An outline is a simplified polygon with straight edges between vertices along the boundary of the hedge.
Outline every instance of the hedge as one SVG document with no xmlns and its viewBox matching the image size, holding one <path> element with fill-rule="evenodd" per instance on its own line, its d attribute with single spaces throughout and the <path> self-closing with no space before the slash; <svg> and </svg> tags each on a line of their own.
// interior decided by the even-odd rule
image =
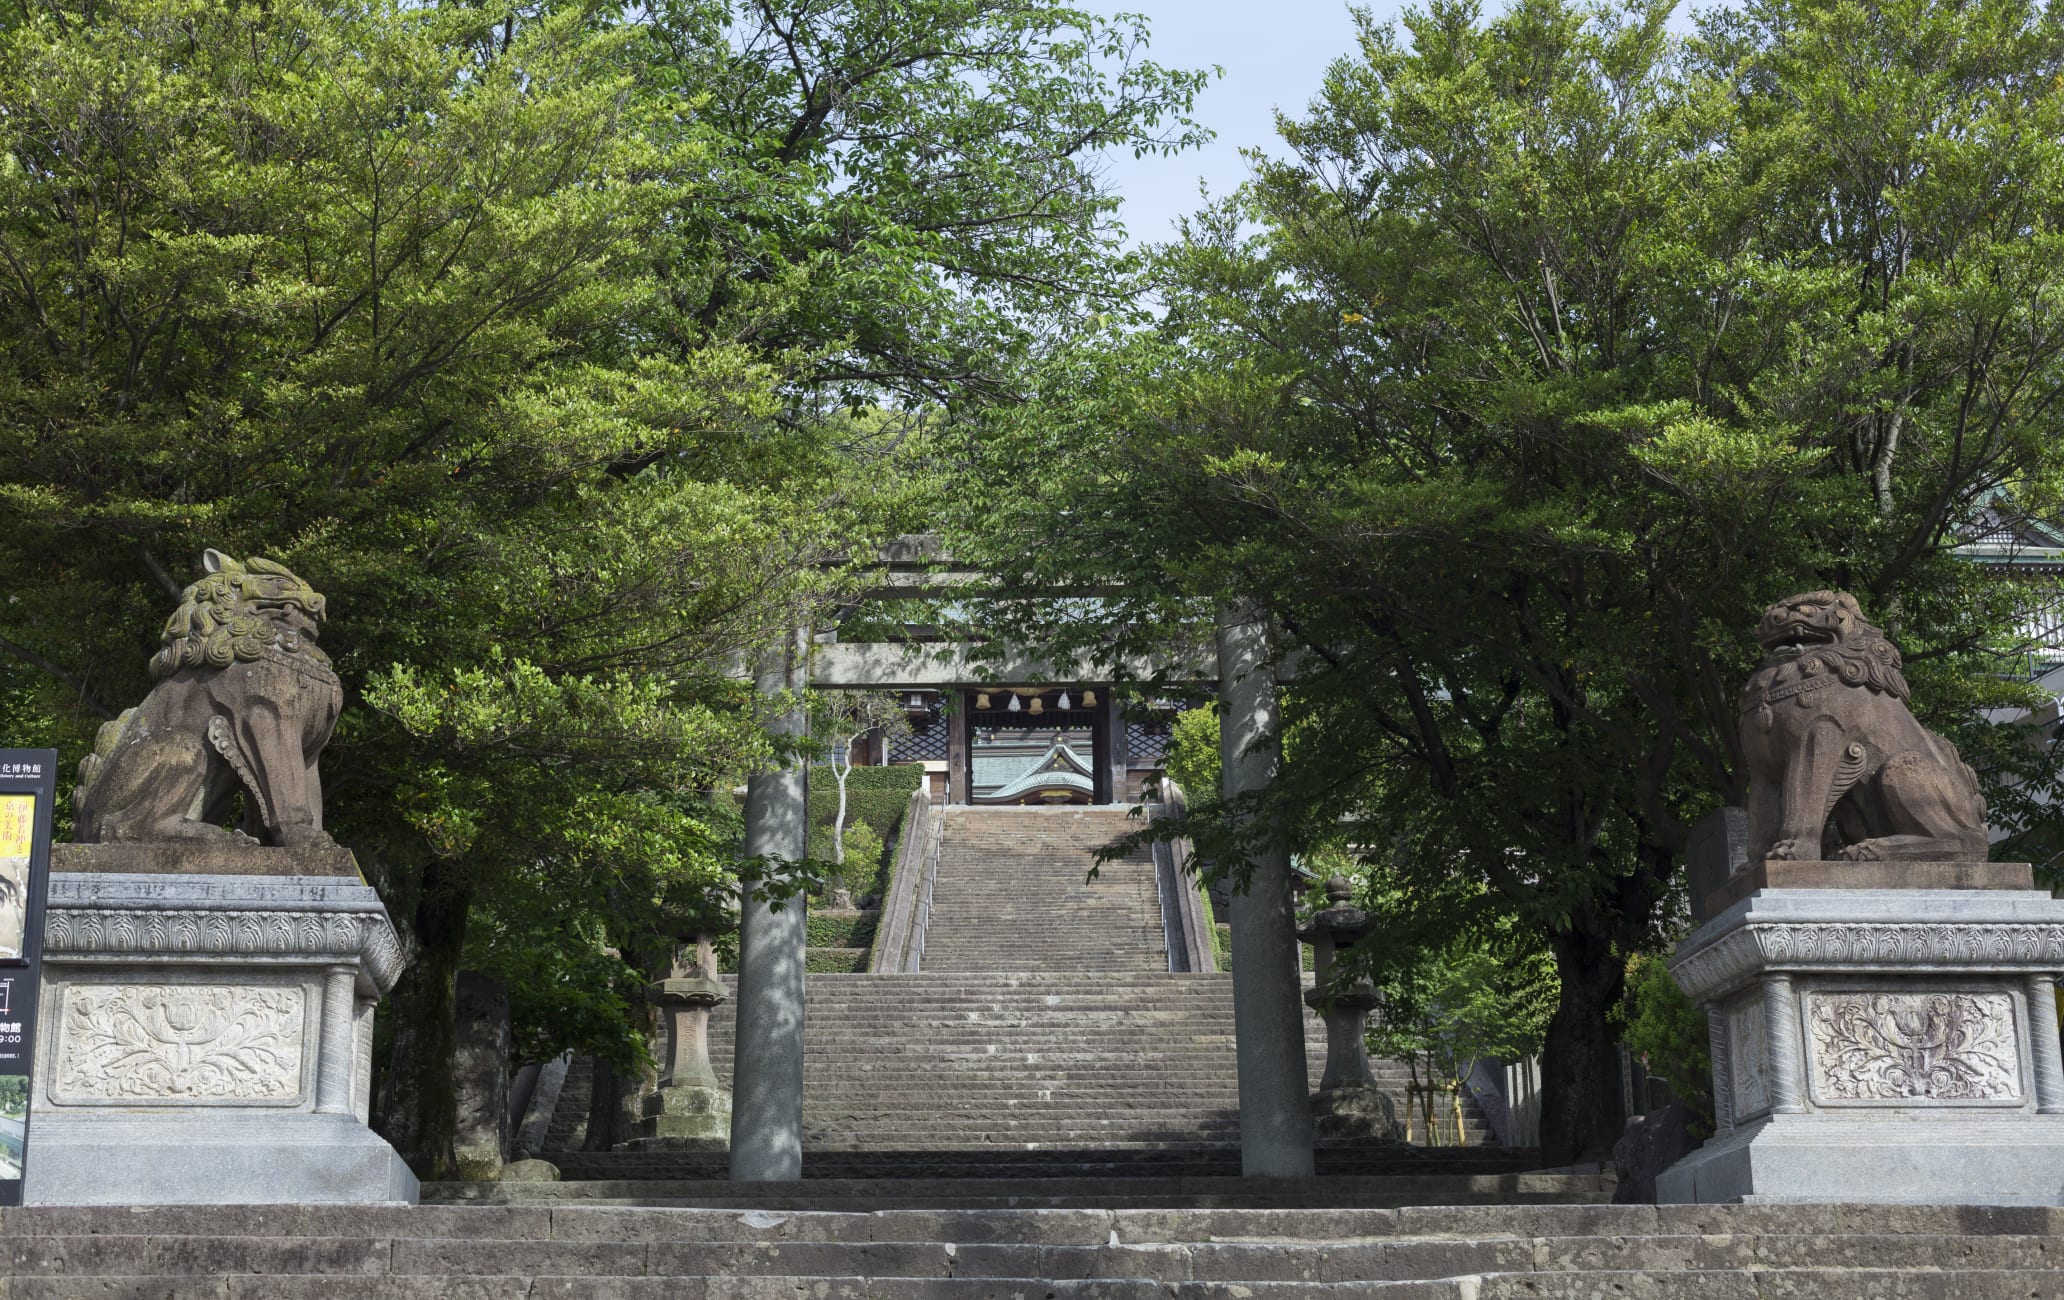
<svg viewBox="0 0 2064 1300">
<path fill-rule="evenodd" d="M 865 948 L 871 946 L 879 914 L 871 910 L 863 912 L 812 912 L 807 919 L 807 945 L 812 948 Z"/>
<path fill-rule="evenodd" d="M 812 948 L 805 953 L 805 968 L 807 973 L 858 973 L 864 970 L 868 954 L 868 949 L 824 948 Z"/>
<path fill-rule="evenodd" d="M 855 767 L 847 778 L 847 827 L 863 822 L 877 833 L 884 853 L 871 872 L 848 860 L 848 887 L 856 894 L 885 891 L 887 883 L 883 868 L 912 796 L 926 778 L 923 767 L 906 764 L 882 767 Z M 807 809 L 810 834 L 808 853 L 814 858 L 828 861 L 833 855 L 831 827 L 838 810 L 838 786 L 827 767 L 812 769 Z"/>
</svg>

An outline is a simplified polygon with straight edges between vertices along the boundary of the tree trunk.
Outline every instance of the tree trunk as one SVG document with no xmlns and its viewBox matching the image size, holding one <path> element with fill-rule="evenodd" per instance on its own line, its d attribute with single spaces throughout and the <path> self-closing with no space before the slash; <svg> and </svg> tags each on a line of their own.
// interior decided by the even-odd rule
<svg viewBox="0 0 2064 1300">
<path fill-rule="evenodd" d="M 598 1057 L 593 1062 L 588 1116 L 582 1149 L 591 1152 L 608 1152 L 625 1136 L 618 1131 L 625 1082 L 611 1063 Z"/>
<path fill-rule="evenodd" d="M 431 863 L 411 918 L 416 954 L 388 999 L 387 1013 L 392 1017 L 393 1033 L 375 1126 L 424 1181 L 451 1179 L 456 1171 L 457 1098 L 454 1084 L 456 984 L 464 946 L 472 889 L 442 879 L 438 863 Z"/>
<path fill-rule="evenodd" d="M 842 765 L 835 756 L 832 766 L 837 781 L 838 797 L 833 829 L 834 862 L 842 867 L 844 862 L 843 831 L 847 810 L 847 778 L 851 770 L 850 746 L 852 742 L 849 739 L 846 760 Z M 844 881 L 842 872 L 839 885 L 843 886 Z"/>
<path fill-rule="evenodd" d="M 1623 994 L 1624 963 L 1608 936 L 1576 929 L 1554 936 L 1552 942 L 1560 984 L 1559 1003 L 1547 1027 L 1542 1064 L 1541 1160 L 1548 1168 L 1608 1158 L 1619 1133 L 1619 1058 L 1608 1016 Z M 1586 920 L 1581 911 L 1576 919 L 1580 926 Z"/>
</svg>

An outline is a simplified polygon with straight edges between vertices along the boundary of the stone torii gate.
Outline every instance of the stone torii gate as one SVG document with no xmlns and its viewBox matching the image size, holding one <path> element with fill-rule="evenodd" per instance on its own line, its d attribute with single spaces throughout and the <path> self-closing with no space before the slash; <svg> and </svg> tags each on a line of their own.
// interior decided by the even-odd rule
<svg viewBox="0 0 2064 1300">
<path fill-rule="evenodd" d="M 1287 846 L 1274 843 L 1253 856 L 1246 891 L 1233 893 L 1230 911 L 1242 1168 L 1249 1177 L 1310 1177 L 1314 1172 L 1294 888 Z M 798 902 L 776 909 L 746 892 L 741 921 L 729 1176 L 736 1181 L 786 1181 L 801 1178 L 802 1150 L 805 912 Z M 1092 664 L 1056 665 L 1038 661 L 976 664 L 970 645 L 951 643 L 813 644 L 807 631 L 802 630 L 762 661 L 755 678 L 762 691 L 817 689 L 892 690 L 933 689 L 997 680 L 1095 680 Z M 1216 651 L 1185 674 L 1218 685 L 1224 793 L 1231 796 L 1260 789 L 1272 780 L 1280 760 L 1280 717 L 1266 623 L 1250 610 L 1230 608 L 1218 620 Z M 747 855 L 794 861 L 806 855 L 806 771 L 799 765 L 759 774 L 749 782 L 745 818 Z M 793 735 L 804 723 L 793 714 L 782 723 Z"/>
</svg>

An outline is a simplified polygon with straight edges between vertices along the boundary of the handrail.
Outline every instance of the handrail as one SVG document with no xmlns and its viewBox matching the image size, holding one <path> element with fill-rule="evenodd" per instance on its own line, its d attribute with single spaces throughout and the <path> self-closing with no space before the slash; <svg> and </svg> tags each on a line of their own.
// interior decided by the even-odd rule
<svg viewBox="0 0 2064 1300">
<path fill-rule="evenodd" d="M 1187 840 L 1158 841 L 1154 846 L 1157 883 L 1161 891 L 1170 971 L 1208 973 L 1216 971 L 1213 937 L 1205 917 L 1198 879 L 1190 864 L 1191 850 Z M 1186 814 L 1186 797 L 1179 783 L 1163 776 L 1151 816 L 1155 820 L 1179 818 Z"/>
<path fill-rule="evenodd" d="M 921 888 L 934 816 L 926 788 L 921 784 L 913 793 L 900 829 L 898 846 L 888 892 L 884 899 L 868 968 L 872 974 L 899 974 L 915 969 L 910 963 L 909 946 Z"/>
<path fill-rule="evenodd" d="M 921 969 L 932 908 L 933 888 L 938 870 L 943 844 L 945 813 L 943 808 L 937 817 L 932 819 L 928 849 L 924 865 L 924 875 L 918 908 L 911 932 L 911 941 L 907 957 L 907 970 L 914 973 Z"/>
</svg>

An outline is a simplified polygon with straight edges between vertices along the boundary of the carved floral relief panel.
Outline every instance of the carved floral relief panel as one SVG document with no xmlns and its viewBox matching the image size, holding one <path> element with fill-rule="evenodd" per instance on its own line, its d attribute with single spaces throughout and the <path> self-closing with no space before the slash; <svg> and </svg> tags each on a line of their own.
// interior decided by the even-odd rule
<svg viewBox="0 0 2064 1300">
<path fill-rule="evenodd" d="M 2019 1037 L 2013 995 L 2003 992 L 1925 991 L 1921 992 L 1813 990 L 1806 995 L 1810 1088 L 1815 1102 L 1901 1105 L 2018 1103 L 2024 1098 Z"/>
<path fill-rule="evenodd" d="M 58 1041 L 51 1072 L 52 1101 L 62 1104 L 236 1104 L 293 1105 L 302 1100 L 307 991 L 299 985 L 75 983 L 62 988 Z"/>
<path fill-rule="evenodd" d="M 1760 1001 L 1752 999 L 1737 1004 L 1728 1014 L 1729 1040 L 1728 1058 L 1730 1063 L 1734 1117 L 1737 1122 L 1764 1112 L 1770 1108 L 1764 1011 Z"/>
</svg>

